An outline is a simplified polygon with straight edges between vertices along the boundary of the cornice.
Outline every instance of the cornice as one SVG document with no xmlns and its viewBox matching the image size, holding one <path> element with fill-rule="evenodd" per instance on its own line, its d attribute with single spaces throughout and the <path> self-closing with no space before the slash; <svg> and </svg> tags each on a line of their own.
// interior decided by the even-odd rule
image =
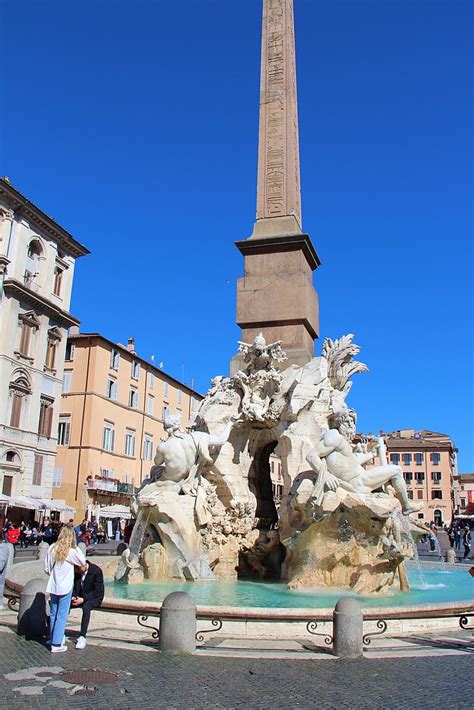
<svg viewBox="0 0 474 710">
<path fill-rule="evenodd" d="M 13 296 L 19 300 L 27 303 L 40 310 L 44 314 L 55 320 L 60 325 L 67 328 L 73 326 L 79 326 L 80 320 L 58 307 L 54 303 L 31 290 L 26 285 L 15 279 L 9 278 L 3 282 L 4 291 L 7 296 Z"/>
<path fill-rule="evenodd" d="M 321 263 L 309 235 L 303 233 L 299 235 L 278 236 L 259 238 L 251 238 L 235 242 L 235 244 L 241 253 L 245 256 L 247 255 L 294 251 L 301 250 L 309 264 L 310 268 L 314 271 Z"/>
<path fill-rule="evenodd" d="M 3 195 L 7 198 L 15 212 L 16 216 L 20 215 L 27 217 L 35 223 L 40 229 L 51 237 L 67 252 L 76 257 L 84 256 L 90 253 L 88 249 L 74 238 L 71 234 L 19 192 L 3 178 L 0 181 L 0 196 Z"/>
</svg>

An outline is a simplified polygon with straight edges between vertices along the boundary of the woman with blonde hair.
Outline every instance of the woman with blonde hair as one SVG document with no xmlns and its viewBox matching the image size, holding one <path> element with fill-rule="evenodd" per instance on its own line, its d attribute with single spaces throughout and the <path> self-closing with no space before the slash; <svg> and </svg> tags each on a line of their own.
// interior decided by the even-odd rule
<svg viewBox="0 0 474 710">
<path fill-rule="evenodd" d="M 51 653 L 58 653 L 67 651 L 64 634 L 71 601 L 74 579 L 74 565 L 83 567 L 86 563 L 85 558 L 81 550 L 77 547 L 73 527 L 64 526 L 59 535 L 57 542 L 50 546 L 45 561 L 45 572 L 49 575 L 49 579 L 46 590 L 50 595 L 50 623 Z"/>
</svg>

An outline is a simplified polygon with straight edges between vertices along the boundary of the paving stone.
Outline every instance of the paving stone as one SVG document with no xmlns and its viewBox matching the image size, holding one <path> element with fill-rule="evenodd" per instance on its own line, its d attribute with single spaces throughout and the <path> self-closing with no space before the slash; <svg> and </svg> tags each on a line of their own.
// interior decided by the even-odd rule
<svg viewBox="0 0 474 710">
<path fill-rule="evenodd" d="M 71 647 L 67 653 L 52 657 L 47 648 L 9 632 L 1 634 L 0 683 L 6 708 L 36 708 L 60 710 L 64 708 L 103 708 L 108 706 L 125 710 L 140 710 L 144 708 L 227 710 L 246 708 L 258 710 L 301 708 L 368 710 L 389 710 L 403 708 L 461 710 L 472 709 L 472 685 L 474 662 L 474 649 L 465 655 L 415 658 L 328 660 L 309 660 L 201 657 L 184 655 L 169 656 L 156 650 L 150 652 L 92 645 L 80 652 Z M 55 687 L 54 680 L 58 678 L 58 668 L 67 671 L 90 670 L 110 671 L 118 674 L 117 682 L 97 686 L 85 694 L 69 695 L 70 690 L 81 686 Z M 23 695 L 13 688 L 33 688 L 43 688 L 39 696 Z M 20 674 L 24 681 L 6 679 L 8 673 L 32 670 L 31 676 Z M 34 671 L 52 669 L 51 680 L 44 675 L 35 680 Z"/>
</svg>

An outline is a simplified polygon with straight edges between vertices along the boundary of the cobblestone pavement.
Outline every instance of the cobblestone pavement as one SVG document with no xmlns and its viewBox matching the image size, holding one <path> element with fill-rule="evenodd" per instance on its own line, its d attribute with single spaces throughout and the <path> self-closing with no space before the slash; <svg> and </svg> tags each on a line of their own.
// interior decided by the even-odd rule
<svg viewBox="0 0 474 710">
<path fill-rule="evenodd" d="M 461 710 L 473 707 L 472 692 L 473 655 L 423 658 L 409 658 L 338 660 L 295 660 L 203 657 L 183 655 L 167 656 L 152 648 L 127 650 L 90 644 L 83 652 L 75 651 L 72 642 L 67 653 L 53 655 L 44 647 L 33 641 L 27 641 L 9 630 L 0 634 L 0 708 L 85 708 L 115 708 L 137 710 L 141 708 L 192 709 L 207 708 L 211 709 L 254 708 L 260 710 L 301 708 L 369 710 L 404 708 Z M 100 677 L 70 679 L 61 675 L 65 671 L 77 671 L 81 669 L 113 672 L 118 676 L 106 684 L 100 683 Z"/>
</svg>

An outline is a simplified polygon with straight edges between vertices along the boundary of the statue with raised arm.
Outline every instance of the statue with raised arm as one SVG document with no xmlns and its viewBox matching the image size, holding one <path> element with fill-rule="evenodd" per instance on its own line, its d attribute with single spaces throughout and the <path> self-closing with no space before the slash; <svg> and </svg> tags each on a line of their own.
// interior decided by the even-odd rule
<svg viewBox="0 0 474 710">
<path fill-rule="evenodd" d="M 142 505 L 150 504 L 150 496 L 167 490 L 196 496 L 200 477 L 204 465 L 214 463 L 210 451 L 214 448 L 219 448 L 227 442 L 234 422 L 234 418 L 230 418 L 225 428 L 221 434 L 215 435 L 199 431 L 183 432 L 180 427 L 180 415 L 169 415 L 165 418 L 164 427 L 169 438 L 161 441 L 157 448 L 154 460 L 155 466 L 152 470 L 153 481 L 143 488 L 139 494 L 139 500 Z"/>
<path fill-rule="evenodd" d="M 359 494 L 370 494 L 382 486 L 390 484 L 401 504 L 403 514 L 407 515 L 419 509 L 410 504 L 402 470 L 399 466 L 385 463 L 367 468 L 364 466 L 373 461 L 377 454 L 373 449 L 377 441 L 360 444 L 353 448 L 352 443 L 356 429 L 356 411 L 344 407 L 329 418 L 330 428 L 322 437 L 318 444 L 312 448 L 305 459 L 316 473 L 317 477 L 311 497 L 317 505 L 321 504 L 326 491 L 335 491 L 340 487 L 347 491 Z"/>
</svg>

